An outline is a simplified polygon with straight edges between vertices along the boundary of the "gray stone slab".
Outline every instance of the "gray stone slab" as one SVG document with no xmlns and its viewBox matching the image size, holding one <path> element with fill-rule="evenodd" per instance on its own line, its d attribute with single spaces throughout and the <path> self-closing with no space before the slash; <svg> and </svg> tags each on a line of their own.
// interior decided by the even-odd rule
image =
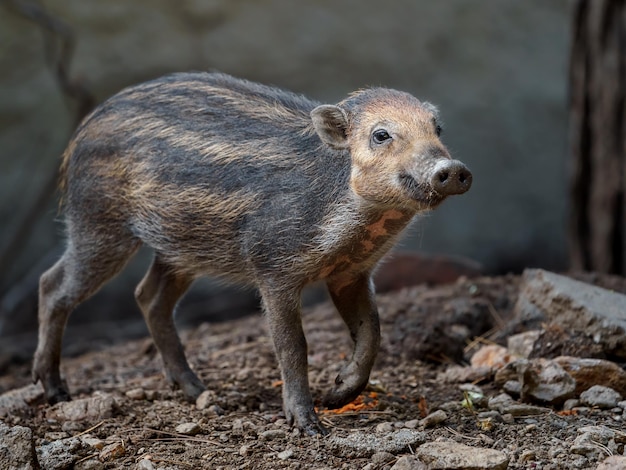
<svg viewBox="0 0 626 470">
<path fill-rule="evenodd" d="M 515 308 L 518 319 L 530 318 L 536 319 L 539 314 L 549 322 L 556 323 L 569 330 L 584 333 L 603 346 L 604 352 L 626 359 L 626 295 L 621 294 L 544 270 L 530 269 L 524 271 L 520 294 Z"/>
</svg>

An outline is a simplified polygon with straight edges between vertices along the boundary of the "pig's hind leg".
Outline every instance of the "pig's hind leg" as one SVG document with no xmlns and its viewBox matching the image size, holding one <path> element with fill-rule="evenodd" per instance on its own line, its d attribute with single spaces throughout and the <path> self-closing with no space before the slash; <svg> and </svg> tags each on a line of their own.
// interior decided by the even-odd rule
<svg viewBox="0 0 626 470">
<path fill-rule="evenodd" d="M 149 270 L 135 291 L 135 297 L 141 309 L 155 344 L 162 357 L 167 379 L 173 385 L 180 387 L 187 399 L 194 400 L 204 391 L 205 387 L 189 366 L 181 343 L 174 324 L 173 311 L 180 297 L 186 292 L 193 280 L 190 276 L 180 273 L 162 261 L 157 253 Z"/>
<path fill-rule="evenodd" d="M 334 388 L 323 398 L 323 404 L 329 408 L 338 408 L 354 400 L 367 385 L 372 368 L 378 351 L 380 340 L 380 329 L 378 312 L 375 300 L 374 290 L 369 273 L 363 273 L 349 283 L 344 279 L 327 282 L 330 295 L 337 309 L 348 327 L 354 343 L 354 348 L 352 356 L 348 363 L 343 366 L 335 380 Z"/>
<path fill-rule="evenodd" d="M 67 248 L 60 260 L 41 276 L 39 287 L 39 309 L 38 314 L 39 324 L 38 345 L 35 353 L 32 373 L 34 382 L 41 380 L 47 401 L 52 404 L 61 401 L 70 400 L 70 395 L 60 376 L 60 361 L 63 335 L 68 317 L 76 306 L 98 291 L 101 286 L 119 272 L 138 248 L 139 242 L 131 236 L 124 237 L 120 235 L 121 231 L 113 238 L 91 231 L 74 231 L 74 236 L 70 226 L 70 235 Z"/>
</svg>

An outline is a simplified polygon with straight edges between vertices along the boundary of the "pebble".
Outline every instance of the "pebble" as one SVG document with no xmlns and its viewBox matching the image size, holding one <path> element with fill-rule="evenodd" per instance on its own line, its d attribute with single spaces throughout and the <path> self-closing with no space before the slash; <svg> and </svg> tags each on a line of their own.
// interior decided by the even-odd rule
<svg viewBox="0 0 626 470">
<path fill-rule="evenodd" d="M 589 406 L 594 406 L 602 408 L 611 408 L 616 407 L 618 403 L 622 400 L 622 396 L 617 392 L 611 388 L 599 385 L 596 385 L 581 393 L 580 398 L 581 402 Z"/>
<path fill-rule="evenodd" d="M 608 457 L 597 466 L 596 470 L 623 470 L 626 466 L 626 456 L 618 455 L 614 455 Z"/>
<path fill-rule="evenodd" d="M 246 445 L 242 445 L 239 449 L 238 451 L 239 455 L 243 456 L 244 457 L 248 456 L 251 452 L 250 451 L 250 446 Z"/>
<path fill-rule="evenodd" d="M 580 405 L 580 400 L 576 399 L 569 399 L 564 402 L 563 406 L 563 410 L 567 411 L 571 410 Z"/>
<path fill-rule="evenodd" d="M 503 388 L 503 389 L 506 393 L 518 396 L 521 395 L 522 389 L 521 383 L 519 381 L 515 380 L 509 380 L 504 383 Z"/>
<path fill-rule="evenodd" d="M 363 431 L 356 431 L 351 433 L 344 437 L 332 433 L 325 441 L 333 453 L 340 456 L 359 457 L 369 457 L 376 453 L 383 452 L 387 452 L 395 454 L 407 451 L 409 447 L 414 448 L 422 444 L 426 441 L 426 437 L 425 433 L 409 429 L 400 429 L 387 434 L 379 434 Z"/>
<path fill-rule="evenodd" d="M 128 390 L 125 394 L 129 399 L 134 400 L 143 400 L 146 398 L 146 394 L 143 388 L 133 388 L 135 389 Z"/>
<path fill-rule="evenodd" d="M 88 434 L 80 436 L 80 440 L 86 445 L 93 448 L 98 450 L 102 450 L 105 446 L 105 442 L 100 439 L 99 439 Z"/>
<path fill-rule="evenodd" d="M 196 400 L 196 408 L 199 410 L 204 410 L 210 407 L 215 399 L 215 393 L 209 390 L 205 390 L 200 394 Z"/>
<path fill-rule="evenodd" d="M 183 423 L 176 426 L 175 431 L 180 434 L 192 436 L 198 434 L 201 430 L 200 426 L 196 423 L 190 422 L 186 422 L 188 423 Z"/>
<path fill-rule="evenodd" d="M 66 439 L 55 441 L 37 448 L 37 455 L 40 467 L 43 469 L 59 469 L 70 468 L 78 458 L 78 455 L 83 446 L 82 442 L 77 438 Z"/>
<path fill-rule="evenodd" d="M 286 434 L 284 430 L 280 429 L 271 429 L 263 432 L 259 435 L 259 438 L 264 441 L 269 441 L 273 440 L 282 439 L 286 437 Z"/>
<path fill-rule="evenodd" d="M 476 368 L 481 368 L 485 367 L 491 369 L 500 369 L 513 360 L 513 358 L 505 347 L 498 345 L 485 345 L 480 348 L 472 357 L 470 361 L 471 367 Z"/>
<path fill-rule="evenodd" d="M 513 416 L 525 416 L 549 413 L 551 411 L 547 408 L 516 402 L 507 394 L 504 393 L 489 399 L 488 404 L 489 409 L 499 411 L 503 416 L 509 414 Z"/>
<path fill-rule="evenodd" d="M 391 470 L 428 470 L 427 466 L 417 458 L 413 456 L 404 456 L 399 458 L 395 464 L 391 468 Z M 374 467 L 372 468 L 382 468 L 380 467 Z"/>
<path fill-rule="evenodd" d="M 100 420 L 112 417 L 116 408 L 116 402 L 111 394 L 100 392 L 95 392 L 92 396 L 67 402 L 58 403 L 51 408 L 47 410 L 46 415 L 47 419 L 53 419 L 61 422 L 66 421 Z"/>
<path fill-rule="evenodd" d="M 13 463 L 18 468 L 29 469 L 39 468 L 33 454 L 33 434 L 30 428 L 19 426 L 11 427 L 7 426 L 0 421 L 0 464 L 5 459 Z"/>
<path fill-rule="evenodd" d="M 100 461 L 105 462 L 110 461 L 116 459 L 125 455 L 125 448 L 122 442 L 116 442 L 106 446 L 100 451 L 99 456 Z"/>
<path fill-rule="evenodd" d="M 507 347 L 511 355 L 523 358 L 529 358 L 535 343 L 542 333 L 542 330 L 533 330 L 510 336 L 507 340 Z"/>
<path fill-rule="evenodd" d="M 142 459 L 137 463 L 136 470 L 155 470 L 154 464 L 149 460 L 147 459 Z"/>
<path fill-rule="evenodd" d="M 437 376 L 437 380 L 449 383 L 456 383 L 475 382 L 491 377 L 491 367 L 481 367 L 477 368 L 473 367 L 467 367 L 454 365 L 447 368 L 444 372 L 440 372 Z"/>
<path fill-rule="evenodd" d="M 419 424 L 419 420 L 415 419 L 411 420 L 410 420 L 404 423 L 404 427 L 410 429 L 416 429 Z"/>
<path fill-rule="evenodd" d="M 278 453 L 277 455 L 280 460 L 287 460 L 293 456 L 294 454 L 293 450 L 289 449 L 283 451 Z"/>
<path fill-rule="evenodd" d="M 377 452 L 372 455 L 371 459 L 372 463 L 378 467 L 382 467 L 385 465 L 395 461 L 396 457 L 392 454 L 388 452 Z"/>
<path fill-rule="evenodd" d="M 563 367 L 576 381 L 576 393 L 577 395 L 590 388 L 595 385 L 601 385 L 610 387 L 621 394 L 626 394 L 626 372 L 617 364 L 608 360 L 588 358 L 581 358 L 566 356 L 560 356 L 553 360 Z"/>
<path fill-rule="evenodd" d="M 416 456 L 430 468 L 443 469 L 501 470 L 505 470 L 509 462 L 509 456 L 503 452 L 494 449 L 473 447 L 450 441 L 428 442 L 420 446 L 416 451 Z"/>
<path fill-rule="evenodd" d="M 448 417 L 446 413 L 442 410 L 438 410 L 432 413 L 431 413 L 418 423 L 425 428 L 432 427 L 445 421 Z"/>
<path fill-rule="evenodd" d="M 550 404 L 558 404 L 573 396 L 576 389 L 576 380 L 562 367 L 553 360 L 540 358 L 536 359 L 519 361 L 519 366 L 517 367 L 518 377 L 521 386 L 522 396 L 524 400 L 530 398 L 531 400 Z"/>
<path fill-rule="evenodd" d="M 492 419 L 494 421 L 502 421 L 502 416 L 498 411 L 492 410 L 491 411 L 487 411 L 479 412 L 477 415 L 477 419 L 480 420 Z"/>
<path fill-rule="evenodd" d="M 393 432 L 394 428 L 392 424 L 388 422 L 384 422 L 378 424 L 375 429 L 376 433 L 388 433 Z"/>
</svg>

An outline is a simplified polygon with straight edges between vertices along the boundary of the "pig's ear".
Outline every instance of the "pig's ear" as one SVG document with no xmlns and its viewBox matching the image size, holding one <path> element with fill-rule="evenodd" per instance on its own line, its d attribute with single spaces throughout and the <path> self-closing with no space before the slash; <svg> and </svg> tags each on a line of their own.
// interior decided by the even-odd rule
<svg viewBox="0 0 626 470">
<path fill-rule="evenodd" d="M 348 118 L 345 111 L 341 107 L 333 105 L 320 105 L 311 111 L 311 116 L 314 128 L 322 141 L 332 148 L 339 149 L 344 149 L 348 148 L 347 132 L 348 124 Z"/>
</svg>

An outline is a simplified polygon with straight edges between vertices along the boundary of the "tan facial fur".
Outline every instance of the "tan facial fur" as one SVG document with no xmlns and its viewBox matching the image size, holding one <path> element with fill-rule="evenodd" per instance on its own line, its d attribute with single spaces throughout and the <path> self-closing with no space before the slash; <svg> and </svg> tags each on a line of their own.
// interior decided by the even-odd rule
<svg viewBox="0 0 626 470">
<path fill-rule="evenodd" d="M 429 197 L 428 188 L 424 186 L 424 198 L 415 199 L 400 183 L 400 175 L 409 174 L 419 181 L 424 181 L 422 175 L 428 173 L 440 159 L 450 159 L 449 153 L 437 135 L 436 117 L 431 110 L 409 95 L 398 96 L 386 97 L 369 102 L 362 107 L 357 117 L 351 121 L 348 133 L 352 159 L 351 187 L 357 195 L 372 203 L 421 211 L 432 208 L 439 202 L 437 197 Z M 373 139 L 373 133 L 379 130 L 385 130 L 391 138 L 381 144 L 377 144 Z"/>
</svg>

